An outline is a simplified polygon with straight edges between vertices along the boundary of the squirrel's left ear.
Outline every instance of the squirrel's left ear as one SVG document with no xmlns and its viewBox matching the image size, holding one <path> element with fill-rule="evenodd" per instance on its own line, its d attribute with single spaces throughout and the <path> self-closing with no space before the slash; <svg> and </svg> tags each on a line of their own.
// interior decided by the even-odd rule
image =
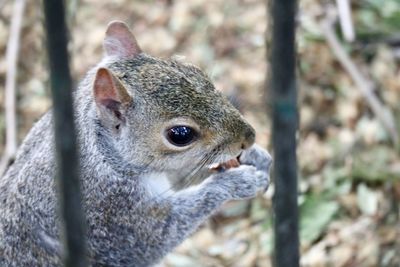
<svg viewBox="0 0 400 267">
<path fill-rule="evenodd" d="M 103 44 L 105 52 L 107 56 L 111 56 L 119 58 L 133 58 L 142 52 L 134 36 L 128 27 L 124 22 L 118 21 L 113 21 L 108 24 L 105 38 Z"/>
<path fill-rule="evenodd" d="M 121 123 L 125 122 L 124 112 L 126 107 L 131 103 L 132 97 L 128 93 L 126 89 L 122 84 L 108 69 L 104 68 L 99 68 L 96 74 L 93 87 L 93 94 L 95 102 L 99 112 L 100 118 L 106 124 L 115 128 L 118 129 Z"/>
</svg>

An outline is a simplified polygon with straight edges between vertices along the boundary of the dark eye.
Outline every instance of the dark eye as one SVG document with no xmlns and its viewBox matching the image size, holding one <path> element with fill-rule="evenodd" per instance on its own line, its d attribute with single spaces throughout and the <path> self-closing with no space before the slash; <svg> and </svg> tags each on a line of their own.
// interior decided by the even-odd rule
<svg viewBox="0 0 400 267">
<path fill-rule="evenodd" d="M 186 126 L 175 126 L 167 130 L 167 138 L 170 143 L 176 146 L 181 146 L 179 147 L 185 146 L 189 144 L 195 139 L 197 135 L 195 130 L 193 128 Z"/>
</svg>

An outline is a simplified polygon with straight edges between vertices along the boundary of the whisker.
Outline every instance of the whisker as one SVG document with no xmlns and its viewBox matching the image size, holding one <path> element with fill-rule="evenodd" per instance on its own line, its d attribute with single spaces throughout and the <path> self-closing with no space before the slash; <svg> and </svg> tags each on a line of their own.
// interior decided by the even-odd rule
<svg viewBox="0 0 400 267">
<path fill-rule="evenodd" d="M 199 166 L 192 171 L 188 176 L 185 183 L 184 182 L 183 188 L 186 188 L 192 185 L 193 178 L 197 175 L 200 170 L 204 168 L 204 167 L 207 163 L 211 163 L 212 160 L 209 160 L 215 157 L 216 153 L 214 152 L 215 153 L 211 153 L 205 156 L 202 161 L 201 160 Z"/>
<path fill-rule="evenodd" d="M 223 151 L 226 147 L 222 144 L 217 144 L 213 150 L 206 154 L 201 158 L 199 162 L 188 174 L 184 182 L 181 186 L 183 188 L 187 188 L 192 185 L 194 184 L 195 178 L 196 176 L 199 172 L 201 170 L 208 164 L 214 163 L 215 160 L 222 150 Z M 183 181 L 175 181 L 177 182 L 171 184 L 170 188 L 169 188 L 155 196 L 154 196 L 149 199 L 146 200 L 149 201 L 153 201 L 158 199 L 162 199 L 166 194 L 172 191 L 172 195 L 173 195 L 179 192 L 173 190 L 178 184 L 182 182 Z M 219 156 L 221 157 L 219 161 L 223 162 L 227 160 L 228 156 L 223 154 Z M 228 147 L 228 151 L 231 155 L 231 151 Z M 136 204 L 141 205 L 142 201 Z M 150 161 L 148 165 L 151 163 Z"/>
<path fill-rule="evenodd" d="M 213 150 L 212 153 L 209 153 L 207 154 L 200 160 L 199 165 L 194 168 L 193 169 L 188 175 L 188 177 L 184 183 L 182 187 L 185 188 L 186 188 L 192 184 L 193 179 L 198 172 L 209 162 L 211 157 L 214 156 Z M 174 187 L 177 186 L 180 181 L 177 181 L 176 183 L 171 186 L 171 187 L 160 194 L 156 197 L 161 197 L 162 195 L 167 193 L 173 190 Z M 173 194 L 178 193 L 174 191 Z"/>
</svg>

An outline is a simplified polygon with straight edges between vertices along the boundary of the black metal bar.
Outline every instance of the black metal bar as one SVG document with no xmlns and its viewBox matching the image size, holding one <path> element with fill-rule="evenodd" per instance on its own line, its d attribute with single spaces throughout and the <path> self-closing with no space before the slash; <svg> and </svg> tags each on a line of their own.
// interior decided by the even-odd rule
<svg viewBox="0 0 400 267">
<path fill-rule="evenodd" d="M 63 220 L 63 234 L 65 247 L 64 256 L 64 264 L 68 267 L 83 267 L 87 265 L 85 246 L 85 223 L 81 202 L 82 198 L 80 193 L 79 166 L 78 156 L 76 146 L 76 141 L 72 103 L 72 82 L 69 68 L 69 64 L 67 48 L 68 41 L 64 10 L 64 2 L 61 0 L 44 0 L 45 26 L 46 26 L 49 64 L 50 68 L 50 76 L 52 92 L 55 135 L 56 153 L 58 170 L 57 177 L 59 189 L 59 193 L 61 216 Z"/>
<path fill-rule="evenodd" d="M 274 204 L 275 220 L 275 256 L 274 260 L 277 267 L 295 267 L 299 266 L 299 237 L 298 233 L 297 174 L 296 145 L 296 132 L 298 125 L 297 98 L 296 85 L 296 76 L 295 67 L 296 63 L 295 50 L 295 22 L 297 7 L 297 0 L 272 0 L 272 29 L 271 70 L 273 129 L 274 170 L 275 192 L 273 200 Z"/>
</svg>

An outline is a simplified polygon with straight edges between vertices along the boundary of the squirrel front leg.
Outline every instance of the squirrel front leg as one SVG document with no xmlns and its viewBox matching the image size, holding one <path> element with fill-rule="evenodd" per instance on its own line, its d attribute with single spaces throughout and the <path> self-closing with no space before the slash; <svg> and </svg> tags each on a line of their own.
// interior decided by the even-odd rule
<svg viewBox="0 0 400 267">
<path fill-rule="evenodd" d="M 269 168 L 271 164 L 271 156 L 263 149 L 256 144 L 243 153 L 240 158 L 242 165 L 236 168 L 229 169 L 223 172 L 213 174 L 201 184 L 194 187 L 183 190 L 172 195 L 170 198 L 172 209 L 168 228 L 173 231 L 165 231 L 172 241 L 178 244 L 191 233 L 208 217 L 219 207 L 226 201 L 251 198 L 256 196 L 257 192 L 266 190 L 269 184 Z"/>
</svg>

